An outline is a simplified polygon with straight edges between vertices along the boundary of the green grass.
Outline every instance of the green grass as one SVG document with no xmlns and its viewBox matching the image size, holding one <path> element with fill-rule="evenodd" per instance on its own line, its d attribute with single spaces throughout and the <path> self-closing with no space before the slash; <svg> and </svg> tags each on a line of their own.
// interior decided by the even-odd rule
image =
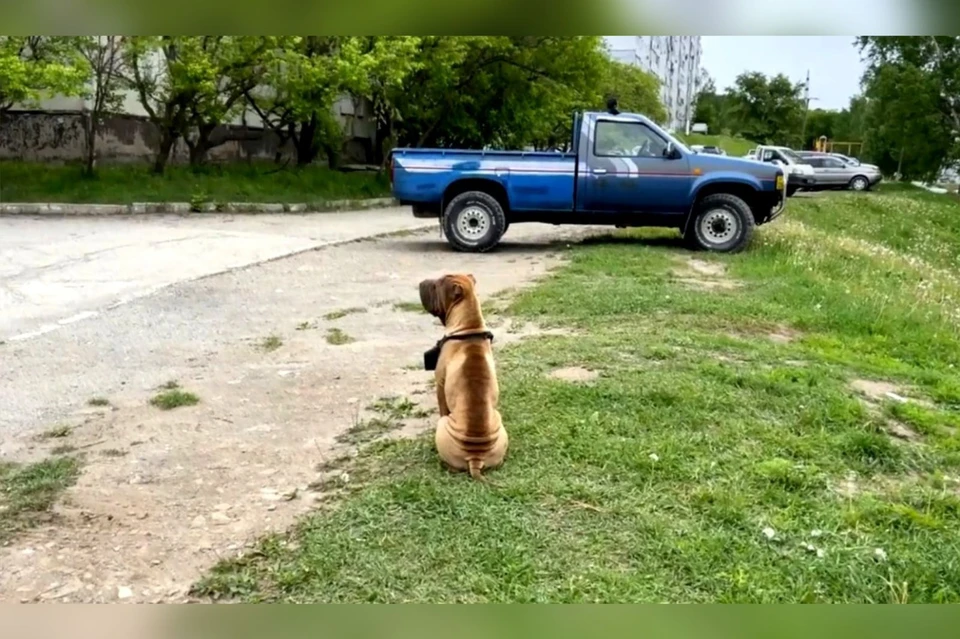
<svg viewBox="0 0 960 639">
<path fill-rule="evenodd" d="M 283 339 L 276 335 L 270 335 L 262 340 L 259 345 L 260 349 L 266 352 L 272 352 L 279 349 L 283 344 Z"/>
<path fill-rule="evenodd" d="M 200 594 L 250 601 L 357 602 L 960 602 L 960 320 L 960 287 L 945 267 L 960 241 L 939 226 L 960 217 L 960 204 L 915 192 L 883 190 L 876 194 L 838 194 L 793 202 L 785 217 L 760 231 L 751 250 L 734 256 L 696 255 L 724 266 L 739 288 L 696 291 L 671 273 L 691 257 L 670 232 L 628 230 L 565 250 L 570 264 L 514 300 L 505 313 L 546 326 L 566 327 L 572 334 L 528 339 L 496 350 L 503 419 L 512 439 L 506 464 L 482 484 L 440 469 L 431 433 L 413 441 L 376 442 L 345 466 L 351 478 L 344 494 L 287 533 L 264 538 L 255 553 L 219 564 L 195 589 Z M 854 379 L 883 380 L 917 401 L 900 406 L 862 398 L 850 385 Z M 590 385 L 550 379 L 550 370 L 579 365 L 600 373 Z M 894 419 L 919 433 L 909 441 L 890 436 Z M 770 339 L 789 332 L 791 341 Z"/>
<path fill-rule="evenodd" d="M 199 397 L 194 393 L 185 391 L 179 388 L 173 388 L 163 391 L 151 398 L 150 404 L 162 410 L 172 410 L 179 407 L 194 406 L 200 402 Z"/>
<path fill-rule="evenodd" d="M 328 329 L 325 338 L 328 343 L 332 345 L 343 345 L 351 343 L 355 341 L 355 339 L 337 327 Z"/>
<path fill-rule="evenodd" d="M 729 156 L 740 157 L 746 155 L 749 151 L 758 145 L 754 142 L 743 138 L 723 135 L 709 135 L 693 134 L 687 135 L 679 134 L 678 137 L 683 141 L 689 145 L 717 146 L 726 151 Z"/>
<path fill-rule="evenodd" d="M 351 314 L 354 314 L 367 312 L 367 308 L 357 307 L 350 307 L 352 308 L 339 309 L 328 313 L 323 316 L 325 320 L 331 321 L 339 319 Z"/>
<path fill-rule="evenodd" d="M 4 462 L 0 462 L 0 544 L 7 542 L 18 533 L 42 522 L 48 517 L 49 511 L 61 493 L 75 482 L 79 472 L 79 463 L 76 458 L 58 456 L 35 463 L 22 465 Z"/>
<path fill-rule="evenodd" d="M 408 302 L 404 301 L 402 302 L 398 302 L 393 304 L 393 308 L 398 311 L 407 312 L 420 313 L 425 312 L 422 304 L 418 302 Z"/>
<path fill-rule="evenodd" d="M 389 185 L 385 177 L 363 172 L 340 173 L 317 166 L 283 169 L 267 163 L 213 165 L 196 172 L 185 166 L 171 165 L 164 176 L 153 176 L 146 165 L 108 165 L 101 167 L 96 178 L 83 178 L 79 166 L 0 161 L 0 202 L 57 202 L 127 204 L 134 202 L 192 202 L 199 203 L 246 202 L 313 203 L 328 200 L 379 197 L 389 196 Z"/>
</svg>

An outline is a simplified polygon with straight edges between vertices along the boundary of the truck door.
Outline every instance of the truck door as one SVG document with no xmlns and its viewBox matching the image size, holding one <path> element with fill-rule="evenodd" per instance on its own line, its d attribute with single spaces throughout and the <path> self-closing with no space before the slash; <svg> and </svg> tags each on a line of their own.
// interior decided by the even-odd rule
<svg viewBox="0 0 960 639">
<path fill-rule="evenodd" d="M 577 207 L 579 211 L 621 214 L 628 213 L 652 213 L 685 214 L 689 208 L 689 197 L 693 180 L 687 157 L 667 156 L 668 141 L 645 123 L 632 119 L 614 116 L 599 116 L 590 135 L 581 136 L 579 154 L 580 162 Z"/>
</svg>

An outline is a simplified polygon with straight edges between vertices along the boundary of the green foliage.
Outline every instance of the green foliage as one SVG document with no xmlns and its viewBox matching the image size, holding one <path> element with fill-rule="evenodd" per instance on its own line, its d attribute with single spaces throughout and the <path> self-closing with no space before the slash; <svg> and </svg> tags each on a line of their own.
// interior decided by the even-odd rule
<svg viewBox="0 0 960 639">
<path fill-rule="evenodd" d="M 802 97 L 802 85 L 793 83 L 782 73 L 768 79 L 764 74 L 758 72 L 742 73 L 736 78 L 735 85 L 728 93 L 740 124 L 740 131 L 744 137 L 768 144 L 797 145 L 801 142 L 798 133 L 802 129 L 805 107 Z"/>
<path fill-rule="evenodd" d="M 82 93 L 89 74 L 89 67 L 71 46 L 72 38 L 39 36 L 0 36 L 0 114 L 17 104 L 33 106 L 42 98 L 57 95 L 76 96 Z"/>
<path fill-rule="evenodd" d="M 860 37 L 857 42 L 870 64 L 864 76 L 865 95 L 869 100 L 867 119 L 869 134 L 866 141 L 870 157 L 884 170 L 900 172 L 905 178 L 932 178 L 945 166 L 960 159 L 960 37 L 951 36 L 881 37 Z"/>
</svg>

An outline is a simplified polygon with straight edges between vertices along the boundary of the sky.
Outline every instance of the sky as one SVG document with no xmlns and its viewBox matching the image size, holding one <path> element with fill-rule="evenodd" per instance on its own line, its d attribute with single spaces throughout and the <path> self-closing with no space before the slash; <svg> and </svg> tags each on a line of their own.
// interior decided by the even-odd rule
<svg viewBox="0 0 960 639">
<path fill-rule="evenodd" d="M 850 98 L 859 92 L 859 82 L 865 66 L 856 47 L 851 44 L 856 36 L 703 36 L 701 40 L 703 49 L 701 65 L 710 75 L 720 91 L 733 84 L 737 75 L 746 71 L 759 71 L 769 75 L 783 73 L 796 82 L 803 82 L 809 69 L 811 108 L 840 109 L 848 106 Z"/>
</svg>

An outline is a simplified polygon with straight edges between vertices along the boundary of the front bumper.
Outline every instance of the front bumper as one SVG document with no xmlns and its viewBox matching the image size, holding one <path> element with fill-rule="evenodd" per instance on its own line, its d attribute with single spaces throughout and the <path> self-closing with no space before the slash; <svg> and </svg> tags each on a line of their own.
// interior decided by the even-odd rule
<svg viewBox="0 0 960 639">
<path fill-rule="evenodd" d="M 788 182 L 790 186 L 797 187 L 813 187 L 817 184 L 816 176 L 802 174 L 792 173 L 788 175 Z"/>
</svg>

